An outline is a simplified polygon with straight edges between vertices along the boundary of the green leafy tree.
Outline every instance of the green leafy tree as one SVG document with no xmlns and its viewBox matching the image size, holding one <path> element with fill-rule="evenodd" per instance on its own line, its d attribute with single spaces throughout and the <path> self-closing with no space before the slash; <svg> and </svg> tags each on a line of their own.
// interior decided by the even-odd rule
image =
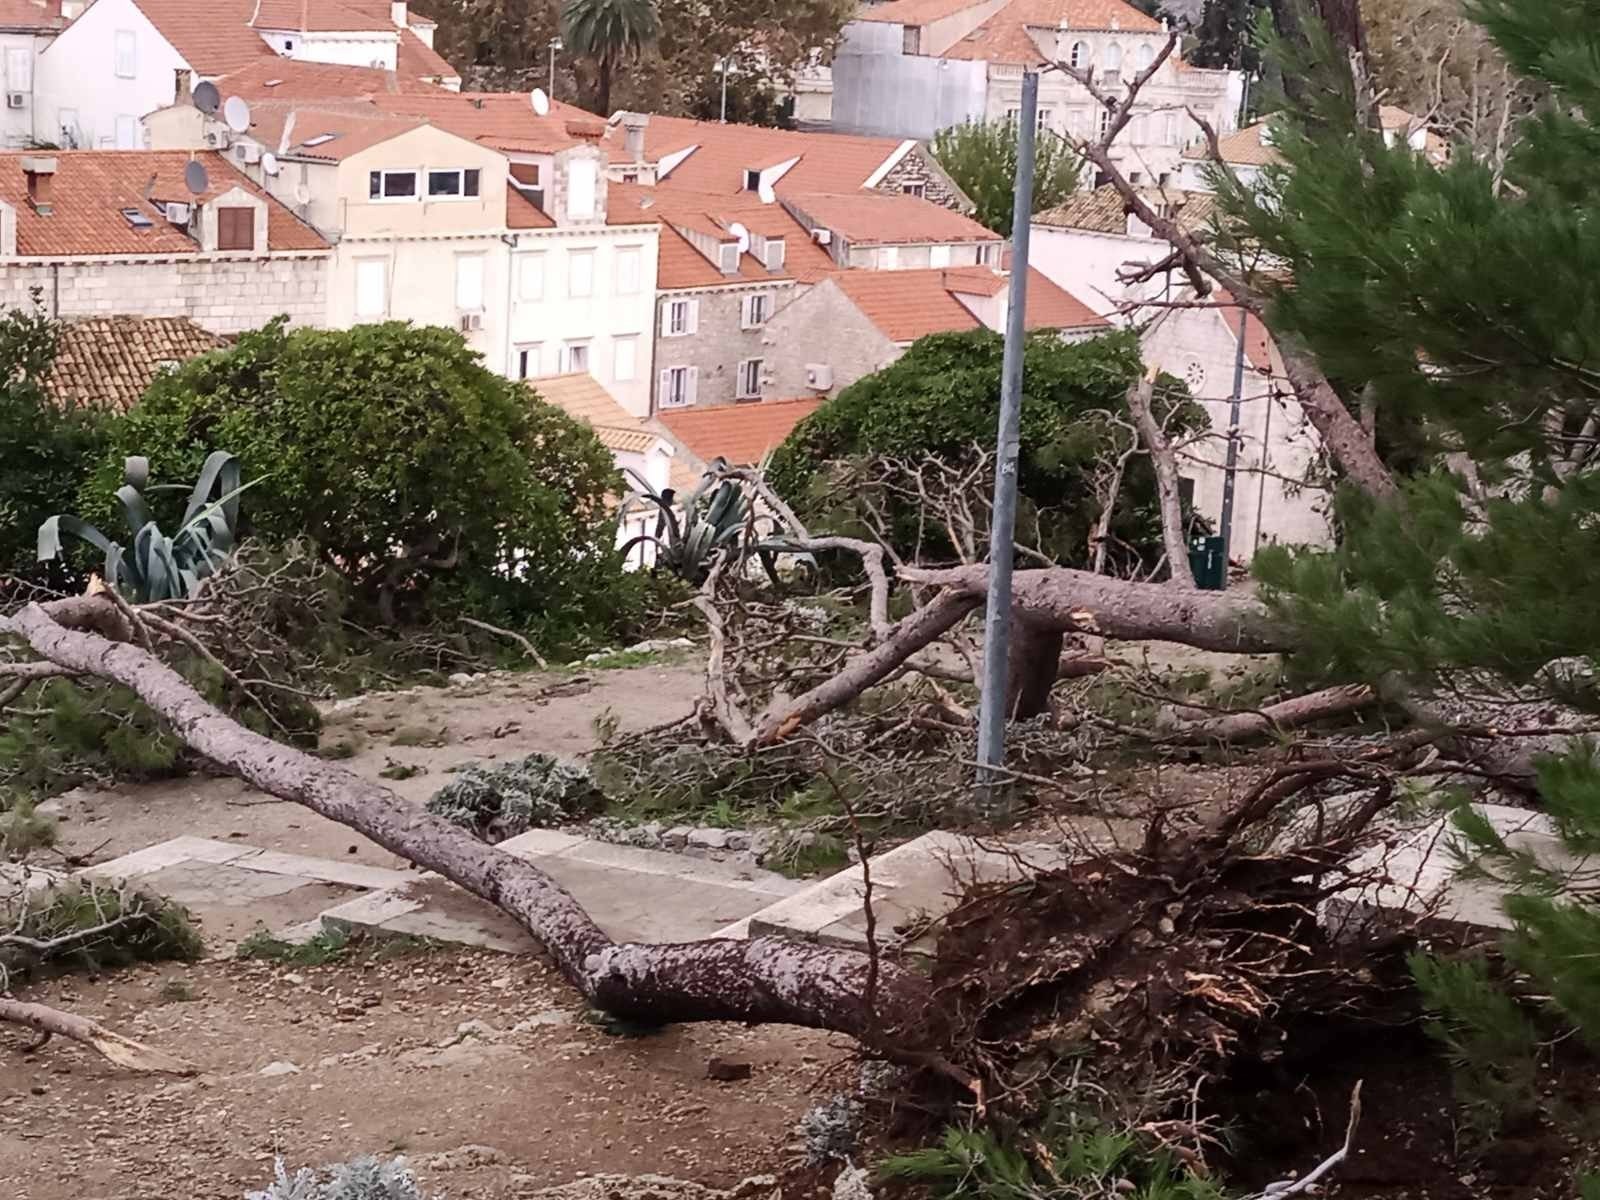
<svg viewBox="0 0 1600 1200">
<path fill-rule="evenodd" d="M 0 315 L 0 575 L 69 588 L 81 582 L 69 563 L 40 564 L 35 553 L 37 528 L 49 517 L 74 505 L 78 487 L 103 454 L 105 418 L 102 413 L 57 405 L 44 388 L 57 351 L 57 324 L 45 316 L 36 299 L 30 306 L 11 309 Z M 4 588 L 0 584 L 0 605 L 6 600 Z"/>
<path fill-rule="evenodd" d="M 433 605 L 472 606 L 483 618 L 581 622 L 586 606 L 602 622 L 627 596 L 612 549 L 606 497 L 619 487 L 613 460 L 591 431 L 487 368 L 455 332 L 394 322 L 341 331 L 285 330 L 281 321 L 242 336 L 233 347 L 191 361 L 156 380 L 141 404 L 114 425 L 112 454 L 84 492 L 82 511 L 94 513 L 115 488 L 122 455 L 139 448 L 155 452 L 157 469 L 170 477 L 197 474 L 210 447 L 225 444 L 237 454 L 246 479 L 270 474 L 270 482 L 252 490 L 242 518 L 242 534 L 275 543 L 306 537 L 389 624 L 421 616 Z"/>
<path fill-rule="evenodd" d="M 1259 56 L 1253 34 L 1259 15 L 1265 7 L 1264 0 L 1205 0 L 1200 20 L 1194 31 L 1194 41 L 1185 51 L 1186 61 L 1202 68 L 1255 70 L 1259 65 Z"/>
<path fill-rule="evenodd" d="M 1012 232 L 1018 142 L 1016 125 L 1008 121 L 970 122 L 937 133 L 932 145 L 935 158 L 975 204 L 974 218 L 986 227 L 1008 238 Z M 1036 139 L 1033 213 L 1044 211 L 1061 203 L 1077 188 L 1079 165 L 1064 141 L 1047 135 Z"/>
<path fill-rule="evenodd" d="M 626 62 L 638 60 L 660 35 L 661 24 L 654 0 L 568 0 L 562 10 L 562 35 L 570 51 L 594 61 L 597 78 L 595 91 L 596 107 L 600 115 L 610 115 L 613 79 L 617 68 Z"/>
<path fill-rule="evenodd" d="M 948 465 L 965 464 L 993 445 L 1004 345 L 1001 335 L 986 330 L 924 337 L 889 368 L 857 381 L 800 423 L 773 455 L 768 475 L 777 489 L 821 527 L 858 527 L 864 495 L 839 487 L 829 465 L 836 462 L 858 464 L 881 457 L 913 463 L 929 455 Z M 1082 565 L 1101 507 L 1093 479 L 1096 468 L 1123 449 L 1117 426 L 1105 416 L 1122 408 L 1125 391 L 1141 370 L 1137 340 L 1127 333 L 1069 345 L 1050 333 L 1029 338 L 1025 356 L 1019 488 L 1024 506 L 1024 527 L 1042 534 L 1050 554 L 1063 564 Z M 1141 553 L 1160 545 L 1153 476 L 1146 461 L 1136 461 L 1129 469 L 1112 534 Z M 897 525 L 897 548 L 912 554 L 924 525 L 912 508 L 873 495 Z M 935 543 L 931 552 L 951 549 Z"/>
</svg>

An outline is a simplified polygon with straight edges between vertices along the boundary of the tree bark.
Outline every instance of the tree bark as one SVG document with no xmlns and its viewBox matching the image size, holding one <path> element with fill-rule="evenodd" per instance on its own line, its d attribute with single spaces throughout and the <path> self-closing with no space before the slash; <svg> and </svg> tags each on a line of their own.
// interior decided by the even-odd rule
<svg viewBox="0 0 1600 1200">
<path fill-rule="evenodd" d="M 1163 544 L 1169 562 L 1170 582 L 1179 587 L 1192 590 L 1196 587 L 1188 556 L 1188 542 L 1184 535 L 1181 509 L 1179 476 L 1171 446 L 1151 410 L 1154 376 L 1153 369 L 1128 389 L 1127 404 L 1152 460 L 1156 476 Z"/>
<path fill-rule="evenodd" d="M 568 892 L 540 870 L 401 800 L 392 792 L 335 765 L 253 733 L 211 706 L 178 674 L 143 649 L 58 624 L 42 605 L 32 604 L 0 623 L 0 630 L 19 634 L 43 657 L 68 669 L 121 683 L 167 720 L 189 746 L 266 793 L 304 805 L 506 911 L 528 931 L 562 973 L 589 1001 L 620 1017 L 645 1022 L 716 1020 L 804 1025 L 864 1037 L 880 1032 L 904 1051 L 937 1044 L 938 1024 L 930 1018 L 929 987 L 922 977 L 888 962 L 877 963 L 876 1014 L 865 1003 L 869 958 L 863 953 L 777 939 L 716 939 L 680 945 L 614 943 Z"/>
<path fill-rule="evenodd" d="M 1173 730 L 1173 739 L 1188 742 L 1245 740 L 1278 731 L 1285 731 L 1331 717 L 1346 715 L 1369 707 L 1379 701 L 1376 693 L 1366 684 L 1337 686 L 1285 700 L 1258 710 L 1215 715 L 1202 712 L 1198 720 L 1179 720 Z"/>
<path fill-rule="evenodd" d="M 1014 618 L 1009 642 L 1007 712 L 1012 720 L 1027 720 L 1047 711 L 1050 692 L 1060 675 L 1065 634 L 1063 630 L 1037 626 L 1025 620 Z"/>
<path fill-rule="evenodd" d="M 41 1045 L 52 1036 L 59 1035 L 89 1046 L 115 1065 L 137 1071 L 188 1075 L 196 1073 L 196 1068 L 190 1063 L 122 1036 L 90 1019 L 39 1004 L 0 998 L 0 1022 L 19 1024 L 35 1030 L 42 1035 Z"/>
</svg>

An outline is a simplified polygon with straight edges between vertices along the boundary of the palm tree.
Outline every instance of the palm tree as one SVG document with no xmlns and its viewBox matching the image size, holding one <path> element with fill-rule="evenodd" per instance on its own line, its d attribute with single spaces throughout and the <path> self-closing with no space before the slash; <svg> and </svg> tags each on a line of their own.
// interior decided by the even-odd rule
<svg viewBox="0 0 1600 1200">
<path fill-rule="evenodd" d="M 598 107 L 602 116 L 610 116 L 611 89 L 614 69 L 621 62 L 639 57 L 643 50 L 658 39 L 660 26 L 655 0 L 566 0 L 561 14 L 562 36 L 572 51 L 595 60 L 598 73 Z"/>
</svg>

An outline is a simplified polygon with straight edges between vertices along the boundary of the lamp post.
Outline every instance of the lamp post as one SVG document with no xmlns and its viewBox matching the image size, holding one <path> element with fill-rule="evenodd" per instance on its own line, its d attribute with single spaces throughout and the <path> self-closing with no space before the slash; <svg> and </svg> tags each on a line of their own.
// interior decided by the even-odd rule
<svg viewBox="0 0 1600 1200">
<path fill-rule="evenodd" d="M 548 94 L 552 100 L 555 96 L 554 86 L 555 82 L 556 60 L 557 53 L 564 48 L 563 40 L 558 36 L 550 38 L 548 45 L 549 53 L 549 79 Z"/>
<path fill-rule="evenodd" d="M 721 77 L 720 123 L 726 123 L 729 59 L 725 56 L 718 59 L 716 68 Z"/>
</svg>

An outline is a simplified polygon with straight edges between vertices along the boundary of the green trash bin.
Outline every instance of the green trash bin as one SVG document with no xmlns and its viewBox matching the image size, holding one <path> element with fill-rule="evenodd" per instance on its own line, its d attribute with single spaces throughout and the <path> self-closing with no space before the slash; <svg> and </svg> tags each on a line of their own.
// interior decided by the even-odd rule
<svg viewBox="0 0 1600 1200">
<path fill-rule="evenodd" d="M 1189 563 L 1197 587 L 1203 590 L 1224 590 L 1226 583 L 1225 543 L 1221 536 L 1197 536 L 1191 539 L 1189 553 Z"/>
</svg>

